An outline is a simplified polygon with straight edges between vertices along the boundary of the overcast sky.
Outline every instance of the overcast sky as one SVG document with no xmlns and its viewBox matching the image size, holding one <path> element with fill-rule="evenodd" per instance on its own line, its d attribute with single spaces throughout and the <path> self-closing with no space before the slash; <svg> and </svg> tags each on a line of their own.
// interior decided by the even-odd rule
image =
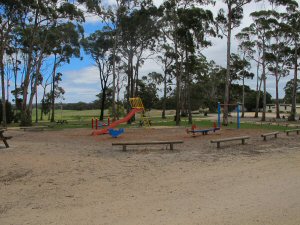
<svg viewBox="0 0 300 225">
<path fill-rule="evenodd" d="M 84 60 L 73 59 L 69 65 L 64 65 L 60 70 L 63 74 L 63 78 L 62 85 L 66 92 L 64 102 L 77 102 L 79 101 L 90 102 L 96 99 L 95 95 L 100 92 L 100 86 L 97 68 L 93 64 L 92 60 L 88 56 L 84 55 Z M 221 39 L 213 39 L 213 46 L 208 48 L 204 52 L 206 56 L 209 60 L 213 60 L 218 64 L 225 67 L 226 65 L 226 38 Z M 251 24 L 251 19 L 249 15 L 253 11 L 270 8 L 267 3 L 261 2 L 263 3 L 251 3 L 246 6 L 244 10 L 245 14 L 244 18 L 242 22 L 241 28 Z M 96 16 L 89 16 L 84 26 L 86 34 L 89 34 L 102 27 L 100 21 Z M 140 75 L 142 76 L 154 71 L 161 72 L 160 65 L 149 59 L 140 70 Z M 275 81 L 272 76 L 268 76 L 267 81 L 267 90 L 275 98 Z M 280 97 L 284 97 L 284 92 L 283 88 L 288 80 L 292 79 L 292 74 L 289 77 L 283 78 L 280 83 Z M 221 0 L 217 0 L 215 7 L 209 7 L 215 15 L 221 7 L 225 7 Z M 247 80 L 245 83 L 255 90 L 256 80 Z M 233 37 L 232 44 L 232 52 L 237 52 L 237 42 Z M 161 4 L 164 0 L 154 0 L 155 4 L 157 5 Z M 235 29 L 234 34 L 238 33 L 240 29 Z M 256 71 L 254 67 L 252 71 Z M 107 0 L 112 1 L 114 0 Z"/>
</svg>

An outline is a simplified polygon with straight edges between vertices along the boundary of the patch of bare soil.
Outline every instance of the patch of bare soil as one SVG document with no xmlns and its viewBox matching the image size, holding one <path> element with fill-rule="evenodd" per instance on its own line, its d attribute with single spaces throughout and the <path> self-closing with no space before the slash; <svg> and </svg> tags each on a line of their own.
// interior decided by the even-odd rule
<svg viewBox="0 0 300 225">
<path fill-rule="evenodd" d="M 91 130 L 81 129 L 58 131 L 31 132 L 15 131 L 7 132 L 14 138 L 9 141 L 11 149 L 0 148 L 0 224 L 24 225 L 22 224 L 39 225 L 57 224 L 61 225 L 104 224 L 140 225 L 161 224 L 171 225 L 178 224 L 226 224 L 230 225 L 251 224 L 278 224 L 296 225 L 300 224 L 300 144 L 299 137 L 295 134 L 288 136 L 281 134 L 278 139 L 270 138 L 264 142 L 260 136 L 265 130 L 223 130 L 207 135 L 200 135 L 196 137 L 186 134 L 183 128 L 163 129 L 127 129 L 123 135 L 116 139 L 107 136 L 91 136 Z M 112 147 L 111 143 L 126 141 L 158 141 L 162 140 L 183 140 L 185 144 L 175 145 L 175 151 L 170 151 L 167 146 L 128 146 L 128 152 L 122 152 L 120 147 Z M 238 142 L 222 143 L 220 150 L 209 140 L 248 135 L 252 138 L 246 141 L 247 145 L 242 145 Z"/>
</svg>

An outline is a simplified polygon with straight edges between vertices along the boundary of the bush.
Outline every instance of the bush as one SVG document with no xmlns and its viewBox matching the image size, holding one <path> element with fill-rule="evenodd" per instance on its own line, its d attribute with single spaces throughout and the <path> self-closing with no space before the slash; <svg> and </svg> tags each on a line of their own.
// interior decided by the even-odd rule
<svg viewBox="0 0 300 225">
<path fill-rule="evenodd" d="M 32 119 L 31 114 L 30 112 L 26 110 L 26 111 L 21 113 L 21 121 L 20 126 L 32 126 Z"/>
<path fill-rule="evenodd" d="M 121 105 L 116 105 L 116 108 L 118 117 L 122 118 L 123 117 L 125 116 L 125 108 Z M 112 105 L 108 110 L 110 115 L 112 115 Z"/>
<path fill-rule="evenodd" d="M 14 119 L 14 114 L 11 103 L 7 101 L 6 102 L 6 120 L 7 124 L 13 123 L 12 122 Z M 2 123 L 2 102 L 0 99 L 0 120 Z"/>
</svg>

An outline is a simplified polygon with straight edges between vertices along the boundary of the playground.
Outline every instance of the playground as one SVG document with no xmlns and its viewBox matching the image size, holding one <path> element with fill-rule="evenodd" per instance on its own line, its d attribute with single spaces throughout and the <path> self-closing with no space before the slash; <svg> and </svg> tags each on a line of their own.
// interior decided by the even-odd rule
<svg viewBox="0 0 300 225">
<path fill-rule="evenodd" d="M 68 224 L 72 225 L 95 224 L 212 224 L 299 224 L 300 166 L 300 147 L 299 136 L 295 133 L 286 134 L 281 132 L 278 138 L 271 137 L 265 142 L 260 135 L 266 133 L 266 129 L 231 129 L 223 128 L 218 131 L 194 137 L 187 133 L 184 127 L 177 128 L 171 127 L 162 128 L 153 127 L 149 128 L 126 128 L 126 132 L 115 139 L 108 135 L 92 136 L 90 128 L 80 129 L 69 129 L 57 131 L 27 132 L 19 130 L 8 130 L 7 134 L 13 136 L 9 149 L 2 148 L 0 152 L 0 224 L 29 224 L 33 225 L 48 224 Z M 174 146 L 173 152 L 165 145 L 128 146 L 127 151 L 123 152 L 121 146 L 112 146 L 113 142 L 148 141 L 181 140 L 185 143 Z M 219 149 L 209 141 L 237 136 L 251 136 L 244 146 L 240 142 L 224 143 Z"/>
</svg>

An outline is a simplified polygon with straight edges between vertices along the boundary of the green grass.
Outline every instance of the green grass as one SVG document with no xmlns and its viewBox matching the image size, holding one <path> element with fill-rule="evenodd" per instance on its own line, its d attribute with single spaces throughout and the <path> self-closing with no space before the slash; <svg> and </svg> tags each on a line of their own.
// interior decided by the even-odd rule
<svg viewBox="0 0 300 225">
<path fill-rule="evenodd" d="M 62 124 L 50 123 L 48 120 L 48 116 L 43 115 L 43 120 L 38 123 L 39 126 L 49 126 L 55 129 L 78 128 L 90 128 L 92 118 L 97 118 L 100 114 L 100 110 L 61 110 L 55 110 L 55 120 L 66 120 L 69 122 L 66 124 Z M 167 119 L 161 119 L 161 110 L 152 110 L 150 113 L 150 117 L 152 126 L 175 126 L 174 115 L 174 110 L 167 111 Z M 241 123 L 241 129 L 262 129 L 272 131 L 283 131 L 289 128 L 283 125 L 275 126 L 275 125 L 247 123 Z M 208 117 L 198 114 L 193 116 L 194 122 L 192 123 L 196 125 L 200 128 L 206 128 L 212 127 L 215 121 L 203 119 Z M 120 124 L 119 128 L 120 127 L 128 128 L 131 127 L 139 127 L 139 115 L 137 115 L 136 120 L 133 124 Z M 190 128 L 191 126 L 188 122 L 188 118 L 184 117 L 181 120 L 180 126 L 183 127 Z M 233 129 L 237 127 L 236 123 L 234 122 L 223 128 Z M 35 110 L 33 110 L 33 123 L 36 118 L 35 114 Z M 39 119 L 41 111 L 39 109 L 38 114 Z M 109 112 L 105 111 L 105 116 L 107 116 Z M 10 126 L 18 126 L 18 124 L 13 124 Z"/>
<path fill-rule="evenodd" d="M 99 117 L 100 113 L 100 110 L 61 110 L 56 110 L 55 113 L 55 120 L 59 120 L 76 121 L 89 121 L 94 117 Z M 36 116 L 35 109 L 33 111 L 32 120 L 34 121 L 36 120 Z M 48 115 L 43 115 L 43 119 L 42 121 L 48 122 Z M 40 121 L 41 110 L 38 110 L 38 120 Z"/>
</svg>

